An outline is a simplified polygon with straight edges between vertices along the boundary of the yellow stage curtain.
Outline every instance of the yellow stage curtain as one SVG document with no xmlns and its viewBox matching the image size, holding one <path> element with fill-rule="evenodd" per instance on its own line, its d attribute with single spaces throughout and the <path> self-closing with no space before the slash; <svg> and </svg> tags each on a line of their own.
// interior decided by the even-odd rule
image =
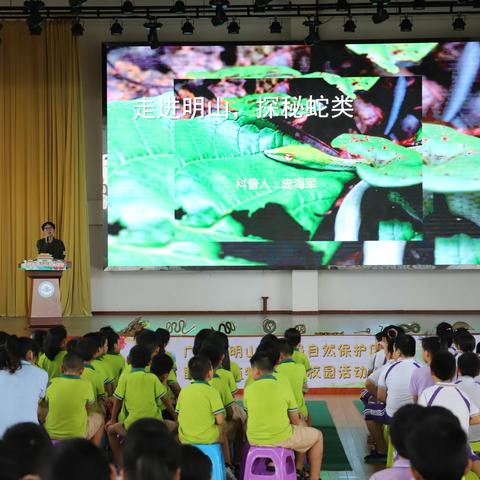
<svg viewBox="0 0 480 480">
<path fill-rule="evenodd" d="M 46 220 L 53 221 L 57 226 L 56 236 L 65 242 L 68 259 L 73 262 L 73 269 L 65 273 L 61 283 L 63 312 L 65 316 L 91 314 L 89 254 L 82 94 L 77 39 L 72 37 L 69 23 L 45 23 L 41 36 L 31 36 L 24 22 L 4 22 L 0 37 L 0 169 L 0 315 L 23 316 L 27 314 L 29 285 L 24 272 L 18 270 L 18 263 L 24 259 L 36 257 L 36 240 L 42 237 L 40 226 Z"/>
</svg>

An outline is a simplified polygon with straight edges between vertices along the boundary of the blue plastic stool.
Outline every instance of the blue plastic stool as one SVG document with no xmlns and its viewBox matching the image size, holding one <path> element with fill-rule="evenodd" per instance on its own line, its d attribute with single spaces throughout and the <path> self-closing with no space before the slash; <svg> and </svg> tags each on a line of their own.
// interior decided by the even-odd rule
<svg viewBox="0 0 480 480">
<path fill-rule="evenodd" d="M 295 464 L 295 457 L 293 451 L 284 448 L 276 447 L 268 447 L 250 446 L 245 463 L 243 480 L 297 480 Z M 266 467 L 268 460 L 272 461 L 276 471 L 268 471 Z"/>
<path fill-rule="evenodd" d="M 224 458 L 222 450 L 221 445 L 217 443 L 218 444 L 195 444 L 194 446 L 196 447 L 209 457 L 212 463 L 212 480 L 225 480 L 226 476 L 226 471 Z"/>
</svg>

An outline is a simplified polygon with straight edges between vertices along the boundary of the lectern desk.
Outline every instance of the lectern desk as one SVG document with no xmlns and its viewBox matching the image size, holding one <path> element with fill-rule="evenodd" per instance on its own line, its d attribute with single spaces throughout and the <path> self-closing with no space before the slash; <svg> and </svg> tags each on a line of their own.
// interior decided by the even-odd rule
<svg viewBox="0 0 480 480">
<path fill-rule="evenodd" d="M 60 296 L 60 281 L 63 271 L 67 270 L 71 266 L 71 262 L 57 261 L 27 261 L 20 264 L 20 269 L 24 270 L 27 276 L 32 280 L 29 299 L 29 303 L 28 318 L 30 327 L 43 327 L 62 324 L 62 314 Z"/>
</svg>

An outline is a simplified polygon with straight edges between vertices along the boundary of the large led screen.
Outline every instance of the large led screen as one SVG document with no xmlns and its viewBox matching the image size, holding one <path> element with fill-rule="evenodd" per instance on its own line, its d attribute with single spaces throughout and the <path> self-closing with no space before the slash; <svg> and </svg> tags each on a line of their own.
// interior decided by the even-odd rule
<svg viewBox="0 0 480 480">
<path fill-rule="evenodd" d="M 290 45 L 166 45 L 154 50 L 142 45 L 105 44 L 105 82 L 106 150 L 104 158 L 104 204 L 108 226 L 108 268 L 318 268 L 330 266 L 468 266 L 480 264 L 480 42 L 451 42 Z"/>
</svg>

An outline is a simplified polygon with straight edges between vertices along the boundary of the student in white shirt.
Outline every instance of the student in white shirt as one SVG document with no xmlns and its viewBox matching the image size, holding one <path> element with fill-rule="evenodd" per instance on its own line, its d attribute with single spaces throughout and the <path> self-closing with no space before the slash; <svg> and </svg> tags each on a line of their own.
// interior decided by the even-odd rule
<svg viewBox="0 0 480 480">
<path fill-rule="evenodd" d="M 423 406 L 440 406 L 448 409 L 457 417 L 464 432 L 468 435 L 469 425 L 476 425 L 480 424 L 480 410 L 468 395 L 460 390 L 456 384 L 452 382 L 456 371 L 456 363 L 455 358 L 449 351 L 441 351 L 434 355 L 430 366 L 432 374 L 436 384 L 428 388 L 420 395 L 418 403 Z M 480 473 L 480 459 L 473 454 L 470 449 L 470 457 L 473 463 L 472 469 L 478 476 Z"/>
<path fill-rule="evenodd" d="M 474 379 L 480 374 L 480 360 L 476 354 L 472 352 L 468 352 L 461 355 L 458 359 L 458 378 L 455 384 L 459 389 L 469 397 L 476 406 L 480 409 L 480 383 Z M 480 441 L 480 425 L 472 425 L 469 429 L 469 441 Z"/>
<path fill-rule="evenodd" d="M 44 398 L 48 381 L 48 374 L 34 365 L 38 354 L 38 348 L 33 340 L 26 338 L 19 339 L 13 336 L 6 336 L 0 345 L 0 439 L 9 427 L 18 423 L 27 422 L 38 423 L 38 405 L 40 400 Z"/>
<path fill-rule="evenodd" d="M 448 349 L 453 355 L 456 351 L 456 348 L 452 345 L 453 341 L 453 330 L 452 325 L 446 322 L 442 322 L 436 326 L 436 335 L 440 338 L 443 349 Z"/>
<path fill-rule="evenodd" d="M 411 377 L 414 371 L 422 366 L 415 361 L 416 341 L 411 335 L 399 335 L 394 342 L 393 363 L 383 366 L 378 383 L 377 396 L 378 401 L 386 403 L 384 416 L 379 416 L 374 420 L 367 420 L 367 425 L 377 447 L 377 451 L 366 457 L 365 460 L 368 463 L 380 463 L 386 461 L 387 446 L 383 437 L 383 424 L 389 424 L 390 420 L 398 409 L 412 402 L 410 391 L 410 383 Z"/>
</svg>

